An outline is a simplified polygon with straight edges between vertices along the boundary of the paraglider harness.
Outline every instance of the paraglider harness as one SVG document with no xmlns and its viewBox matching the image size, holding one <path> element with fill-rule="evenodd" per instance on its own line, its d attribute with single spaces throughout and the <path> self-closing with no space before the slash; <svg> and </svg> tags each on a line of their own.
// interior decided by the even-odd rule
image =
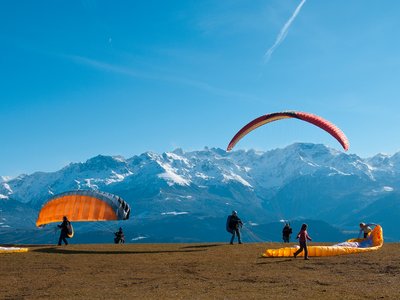
<svg viewBox="0 0 400 300">
<path fill-rule="evenodd" d="M 226 230 L 231 234 L 233 234 L 240 226 L 241 228 L 243 224 L 239 217 L 233 215 L 229 215 L 227 218 L 226 225 Z"/>
<path fill-rule="evenodd" d="M 226 231 L 232 234 L 233 232 L 233 228 L 230 227 L 230 226 L 232 215 L 230 215 L 227 217 L 226 226 Z"/>
<path fill-rule="evenodd" d="M 119 244 L 120 243 L 124 244 L 125 243 L 125 239 L 124 234 L 121 229 L 113 234 L 115 235 L 114 240 L 115 244 Z"/>
<path fill-rule="evenodd" d="M 72 238 L 74 234 L 73 228 L 71 223 L 68 220 L 67 225 L 67 238 Z"/>
<path fill-rule="evenodd" d="M 59 225 L 56 226 L 61 229 L 62 232 L 64 232 L 66 238 L 72 238 L 74 234 L 74 232 L 71 222 L 67 220 L 68 221 L 64 221 Z"/>
</svg>

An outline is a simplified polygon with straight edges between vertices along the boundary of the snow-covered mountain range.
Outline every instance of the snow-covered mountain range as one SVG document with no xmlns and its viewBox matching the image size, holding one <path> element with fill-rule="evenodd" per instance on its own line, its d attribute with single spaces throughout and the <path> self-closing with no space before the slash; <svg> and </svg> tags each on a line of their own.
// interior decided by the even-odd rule
<svg viewBox="0 0 400 300">
<path fill-rule="evenodd" d="M 371 158 L 361 158 L 353 154 L 348 154 L 317 144 L 296 143 L 284 148 L 263 152 L 251 150 L 227 152 L 221 149 L 207 148 L 200 151 L 186 152 L 180 149 L 160 154 L 149 152 L 126 159 L 119 156 L 97 156 L 82 163 L 72 163 L 58 171 L 49 173 L 37 172 L 30 175 L 22 175 L 12 179 L 0 177 L 0 226 L 8 226 L 8 231 L 19 227 L 17 212 L 24 211 L 32 220 L 43 203 L 55 194 L 76 189 L 92 189 L 106 191 L 119 195 L 130 204 L 133 212 L 130 220 L 124 225 L 132 228 L 133 239 L 145 236 L 154 241 L 166 241 L 159 237 L 166 232 L 156 232 L 154 227 L 174 228 L 174 233 L 170 232 L 169 239 L 175 241 L 218 240 L 222 237 L 219 226 L 224 227 L 223 223 L 226 217 L 233 209 L 238 210 L 241 217 L 254 229 L 259 225 L 288 220 L 321 220 L 342 229 L 356 229 L 360 221 L 373 222 L 382 224 L 387 237 L 392 240 L 400 240 L 400 234 L 395 231 L 395 224 L 400 216 L 400 152 L 393 155 L 379 154 Z M 202 231 L 207 232 L 200 238 L 191 239 L 190 230 L 193 236 L 200 236 Z M 6 208 L 13 207 L 14 211 Z"/>
</svg>

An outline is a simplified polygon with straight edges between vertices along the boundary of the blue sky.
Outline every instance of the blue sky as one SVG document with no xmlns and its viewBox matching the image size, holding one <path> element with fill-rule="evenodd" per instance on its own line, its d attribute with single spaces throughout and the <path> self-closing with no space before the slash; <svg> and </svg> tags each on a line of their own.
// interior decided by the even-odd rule
<svg viewBox="0 0 400 300">
<path fill-rule="evenodd" d="M 148 151 L 162 152 L 182 148 L 187 151 L 202 149 L 206 146 L 225 148 L 237 130 L 253 119 L 267 113 L 286 110 L 306 111 L 322 116 L 339 126 L 350 140 L 350 152 L 366 158 L 380 152 L 392 154 L 400 150 L 399 128 L 400 64 L 400 2 L 367 0 L 305 1 L 298 0 L 142 1 L 16 1 L 0 2 L 0 126 L 1 130 L 0 175 L 11 176 L 38 171 L 55 171 L 69 163 L 83 161 L 98 154 L 131 156 Z M 265 126 L 247 136 L 236 145 L 235 149 L 251 149 L 268 150 L 298 142 L 322 143 L 341 150 L 337 141 L 321 130 L 298 120 L 286 120 Z"/>
</svg>

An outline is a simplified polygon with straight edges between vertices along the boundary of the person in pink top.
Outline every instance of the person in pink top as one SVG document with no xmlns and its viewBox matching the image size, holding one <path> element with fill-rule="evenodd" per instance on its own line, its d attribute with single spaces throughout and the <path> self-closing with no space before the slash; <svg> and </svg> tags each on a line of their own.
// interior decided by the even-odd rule
<svg viewBox="0 0 400 300">
<path fill-rule="evenodd" d="M 297 237 L 299 240 L 300 247 L 294 254 L 294 258 L 296 258 L 298 254 L 300 254 L 304 249 L 304 259 L 306 260 L 310 259 L 308 257 L 307 240 L 311 241 L 312 240 L 310 236 L 308 235 L 307 230 L 307 224 L 302 224 L 301 230 L 300 231 L 297 236 Z"/>
</svg>

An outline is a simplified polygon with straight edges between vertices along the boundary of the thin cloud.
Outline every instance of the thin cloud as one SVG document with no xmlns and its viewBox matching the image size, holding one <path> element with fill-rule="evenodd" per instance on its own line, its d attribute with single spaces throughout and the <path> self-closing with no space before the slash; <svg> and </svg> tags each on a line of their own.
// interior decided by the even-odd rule
<svg viewBox="0 0 400 300">
<path fill-rule="evenodd" d="M 306 0 L 302 0 L 300 4 L 297 7 L 293 14 L 290 18 L 285 24 L 282 28 L 277 37 L 274 44 L 268 49 L 264 56 L 265 58 L 265 62 L 268 62 L 276 48 L 283 42 L 286 37 L 290 27 L 292 23 L 295 19 L 299 13 Z"/>
<path fill-rule="evenodd" d="M 64 55 L 64 57 L 78 64 L 85 65 L 95 69 L 136 78 L 148 80 L 152 80 L 168 82 L 194 87 L 194 88 L 206 91 L 213 94 L 238 98 L 243 98 L 254 101 L 259 101 L 260 99 L 256 96 L 229 90 L 213 86 L 205 82 L 186 78 L 167 75 L 156 75 L 149 73 L 134 70 L 134 69 L 108 63 L 80 56 L 72 55 Z"/>
<path fill-rule="evenodd" d="M 124 75 L 132 77 L 147 79 L 157 79 L 157 77 L 150 74 L 144 72 L 140 72 L 133 70 L 133 69 L 107 63 L 89 58 L 75 55 L 64 55 L 64 57 L 78 64 L 88 66 L 92 68 L 112 73 Z"/>
</svg>

